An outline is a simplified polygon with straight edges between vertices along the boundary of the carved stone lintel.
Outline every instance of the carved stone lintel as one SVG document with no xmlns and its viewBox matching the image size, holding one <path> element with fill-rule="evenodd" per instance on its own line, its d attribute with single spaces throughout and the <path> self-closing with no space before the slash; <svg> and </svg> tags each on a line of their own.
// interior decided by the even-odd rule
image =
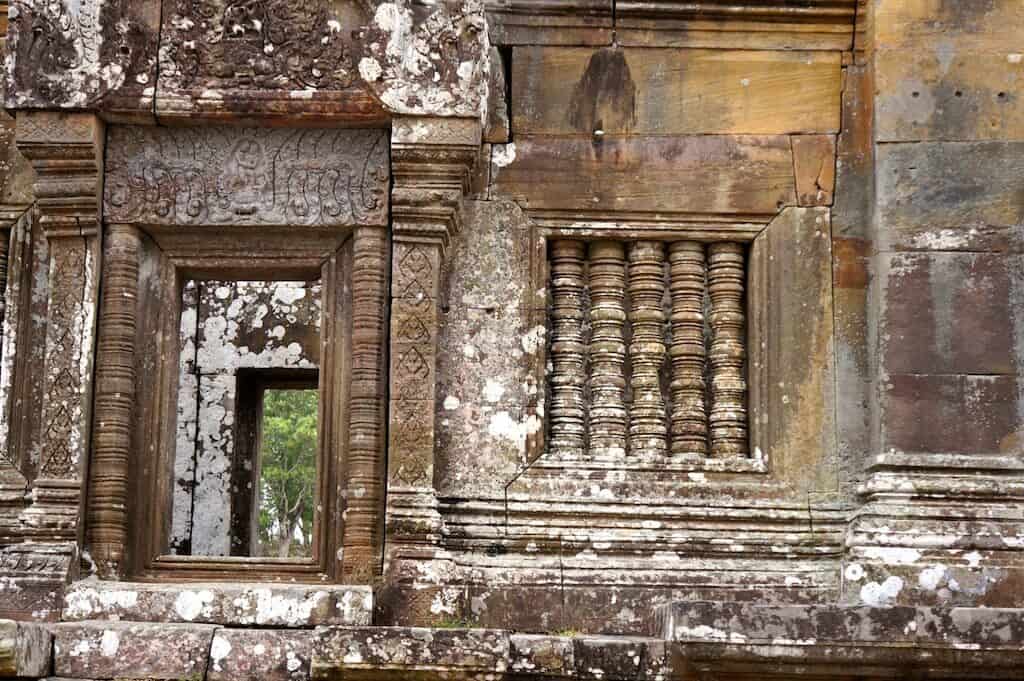
<svg viewBox="0 0 1024 681">
<path fill-rule="evenodd" d="M 127 489 L 133 412 L 135 403 L 135 352 L 141 237 L 137 228 L 129 225 L 111 225 L 107 231 L 104 257 L 106 269 L 99 323 L 98 358 L 92 455 L 90 469 L 90 495 L 88 529 L 90 551 L 101 577 L 118 578 L 127 538 Z"/>
<path fill-rule="evenodd" d="M 112 129 L 105 188 L 105 218 L 108 222 L 143 223 L 154 225 L 384 225 L 387 221 L 387 199 L 388 167 L 386 134 L 378 130 L 230 128 L 171 128 L 136 126 L 120 126 Z"/>
</svg>

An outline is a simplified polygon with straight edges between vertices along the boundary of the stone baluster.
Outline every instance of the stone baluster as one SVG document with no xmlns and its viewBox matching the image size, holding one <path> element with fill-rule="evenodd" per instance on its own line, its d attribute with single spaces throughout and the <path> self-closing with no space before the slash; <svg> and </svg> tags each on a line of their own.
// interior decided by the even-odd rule
<svg viewBox="0 0 1024 681">
<path fill-rule="evenodd" d="M 98 334 L 95 406 L 90 473 L 90 497 L 88 523 L 89 549 L 101 577 L 115 579 L 120 575 L 127 535 L 127 494 L 129 461 L 132 450 L 132 428 L 136 389 L 135 366 L 141 235 L 136 227 L 129 225 L 111 225 L 107 230 L 104 248 L 105 275 L 103 283 Z"/>
<path fill-rule="evenodd" d="M 632 339 L 630 346 L 632 401 L 630 409 L 629 443 L 631 457 L 647 460 L 661 458 L 667 454 L 667 440 L 666 407 L 661 388 L 661 373 L 666 354 L 664 334 L 665 315 L 662 302 L 665 289 L 665 253 L 663 243 L 639 241 L 631 244 L 629 250 L 629 283 L 630 308 L 629 317 L 632 327 Z"/>
<path fill-rule="evenodd" d="M 552 357 L 550 430 L 549 449 L 555 458 L 563 460 L 580 460 L 586 455 L 586 438 L 585 369 L 586 347 L 584 341 L 583 326 L 585 315 L 584 302 L 585 276 L 585 245 L 581 241 L 559 240 L 551 243 L 551 270 L 552 310 L 551 353 Z"/>
<path fill-rule="evenodd" d="M 600 241 L 589 244 L 588 258 L 590 281 L 590 315 L 592 328 L 588 354 L 590 365 L 590 456 L 597 460 L 620 461 L 625 459 L 628 427 L 628 415 L 625 403 L 625 369 L 626 347 L 624 335 L 624 326 L 626 318 L 625 301 L 625 250 L 622 242 Z"/>
<path fill-rule="evenodd" d="M 708 249 L 708 286 L 711 302 L 710 322 L 712 337 L 709 358 L 711 368 L 712 400 L 709 422 L 711 455 L 715 457 L 745 457 L 748 451 L 745 364 L 745 322 L 744 299 L 745 266 L 744 247 L 739 243 L 722 242 L 711 244 Z"/>
<path fill-rule="evenodd" d="M 671 450 L 673 455 L 696 454 L 705 455 L 707 451 L 707 416 L 705 404 L 707 386 L 704 379 L 704 370 L 706 357 L 704 336 L 705 250 L 703 243 L 689 241 L 677 241 L 669 246 L 671 307 L 671 344 L 669 352 L 671 360 Z"/>
</svg>

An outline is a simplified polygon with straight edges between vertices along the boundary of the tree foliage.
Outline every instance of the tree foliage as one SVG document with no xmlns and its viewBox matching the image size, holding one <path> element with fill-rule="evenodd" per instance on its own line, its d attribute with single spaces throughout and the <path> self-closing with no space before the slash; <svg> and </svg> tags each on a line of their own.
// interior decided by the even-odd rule
<svg viewBox="0 0 1024 681">
<path fill-rule="evenodd" d="M 272 389 L 264 393 L 260 451 L 260 491 L 258 536 L 262 554 L 282 557 L 311 555 L 315 493 L 318 426 L 318 390 Z"/>
</svg>

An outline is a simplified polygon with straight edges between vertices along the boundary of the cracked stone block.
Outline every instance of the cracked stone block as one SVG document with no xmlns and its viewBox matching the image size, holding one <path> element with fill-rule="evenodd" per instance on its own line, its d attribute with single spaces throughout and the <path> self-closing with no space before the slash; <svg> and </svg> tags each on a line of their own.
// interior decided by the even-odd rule
<svg viewBox="0 0 1024 681">
<path fill-rule="evenodd" d="M 190 622 L 242 626 L 260 626 L 294 628 L 322 625 L 367 625 L 371 622 L 373 597 L 370 587 L 346 586 L 341 587 L 264 584 L 150 584 L 89 581 L 76 584 L 66 595 L 63 616 L 65 621 L 98 620 L 128 620 L 150 622 Z"/>
</svg>

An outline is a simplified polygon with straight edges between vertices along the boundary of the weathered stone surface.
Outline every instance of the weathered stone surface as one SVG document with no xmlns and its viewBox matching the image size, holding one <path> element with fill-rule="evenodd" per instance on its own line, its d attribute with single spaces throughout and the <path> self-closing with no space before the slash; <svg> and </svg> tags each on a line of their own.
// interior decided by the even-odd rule
<svg viewBox="0 0 1024 681">
<path fill-rule="evenodd" d="M 367 20 L 364 6 L 359 2 L 317 0 L 299 5 L 282 0 L 269 0 L 258 3 L 240 3 L 229 0 L 163 0 L 159 85 L 155 106 L 160 119 L 186 120 L 191 116 L 222 119 L 231 117 L 330 120 L 340 118 L 365 125 L 380 125 L 387 116 L 359 77 L 360 30 Z"/>
<path fill-rule="evenodd" d="M 876 105 L 879 141 L 902 142 L 924 140 L 1024 140 L 1024 106 L 1020 105 L 1024 93 L 1019 84 L 1024 65 L 1020 58 L 1019 45 L 1011 51 L 975 51 L 960 49 L 955 40 L 918 45 L 915 49 L 881 50 L 875 55 L 876 77 L 880 93 Z"/>
<path fill-rule="evenodd" d="M 440 327 L 438 373 L 438 435 L 441 446 L 439 489 L 447 493 L 470 496 L 487 490 L 498 493 L 525 463 L 527 437 L 536 433 L 541 423 L 531 408 L 540 395 L 533 371 L 533 360 L 544 341 L 545 330 L 532 313 L 539 297 L 530 288 L 530 228 L 519 207 L 509 201 L 473 202 L 463 204 L 464 229 L 452 240 L 444 289 L 448 292 Z M 494 278 L 507 283 L 500 288 L 493 285 Z"/>
<path fill-rule="evenodd" d="M 577 0 L 571 3 L 560 0 L 487 0 L 486 12 L 491 42 L 500 45 L 606 45 L 611 43 L 613 27 L 612 0 Z"/>
<path fill-rule="evenodd" d="M 358 72 L 387 109 L 393 114 L 482 117 L 486 112 L 489 44 L 482 0 L 452 0 L 430 5 L 413 3 L 408 0 L 397 0 L 378 4 L 362 36 L 364 51 L 358 62 Z"/>
<path fill-rule="evenodd" d="M 1019 366 L 1017 328 L 1021 290 L 1024 285 L 1024 256 L 1009 254 L 929 252 L 892 254 L 881 259 L 879 273 L 887 287 L 880 325 L 880 348 L 887 370 L 891 373 L 1003 375 L 1014 374 Z"/>
<path fill-rule="evenodd" d="M 535 210 L 646 212 L 681 212 L 774 215 L 782 205 L 796 205 L 792 155 L 788 137 L 781 136 L 713 136 L 651 137 L 619 138 L 520 138 L 503 148 L 495 146 L 492 197 L 514 197 L 524 208 Z"/>
<path fill-rule="evenodd" d="M 638 135 L 826 133 L 837 132 L 839 125 L 840 65 L 837 53 L 819 52 L 802 53 L 723 51 L 718 50 L 538 48 L 518 47 L 513 50 L 512 94 L 514 135 L 586 135 Z"/>
<path fill-rule="evenodd" d="M 1024 170 L 1024 142 L 924 142 L 918 143 L 879 145 L 877 178 L 878 250 L 910 250 L 1021 251 L 1024 247 L 1024 206 L 1019 197 L 1019 185 L 1015 180 Z"/>
<path fill-rule="evenodd" d="M 312 658 L 312 678 L 317 679 L 331 679 L 342 673 L 345 678 L 358 679 L 378 678 L 381 673 L 416 679 L 471 679 L 481 681 L 503 675 L 508 668 L 510 646 L 507 631 L 476 629 L 369 628 L 323 627 L 316 630 Z"/>
<path fill-rule="evenodd" d="M 386 137 L 377 131 L 200 128 L 187 130 L 127 126 L 111 128 L 104 200 L 106 220 L 130 223 L 140 221 L 150 224 L 323 225 L 378 225 L 386 223 L 388 212 L 386 193 L 388 170 Z"/>
<path fill-rule="evenodd" d="M 39 677 L 47 675 L 50 671 L 52 647 L 52 637 L 49 631 L 41 625 L 31 623 L 8 620 L 0 620 L 0 677 Z"/>
<path fill-rule="evenodd" d="M 158 21 L 160 14 L 159 0 L 94 0 L 87 2 L 32 0 L 15 0 L 10 3 L 9 16 L 6 92 L 6 106 L 14 108 L 61 108 L 80 109 L 99 106 L 132 117 L 145 117 L 151 115 L 156 75 Z"/>
<path fill-rule="evenodd" d="M 210 681 L 302 681 L 310 678 L 310 656 L 314 633 L 309 631 L 287 631 L 267 629 L 222 629 L 217 630 L 212 639 L 209 667 L 206 678 Z"/>
<path fill-rule="evenodd" d="M 750 405 L 751 440 L 755 458 L 766 457 L 779 477 L 800 489 L 818 492 L 836 489 L 835 398 L 835 364 L 833 323 L 831 229 L 828 208 L 787 208 L 776 218 L 752 244 L 749 271 L 749 292 L 753 314 L 748 330 L 752 361 Z"/>
<path fill-rule="evenodd" d="M 509 98 L 510 94 L 507 81 L 505 60 L 497 47 L 491 47 L 489 61 L 487 115 L 483 132 L 483 141 L 493 143 L 507 143 L 510 138 L 510 121 Z"/>
<path fill-rule="evenodd" d="M 857 0 L 810 0 L 798 4 L 785 0 L 735 2 L 723 0 L 706 0 L 702 2 L 680 4 L 664 0 L 617 0 L 615 7 L 616 38 L 623 45 L 725 48 L 730 49 L 818 49 L 841 50 L 850 48 L 857 11 Z"/>
<path fill-rule="evenodd" d="M 832 206 L 835 186 L 836 160 L 836 141 L 833 135 L 793 135 L 792 140 L 798 202 L 799 206 Z"/>
<path fill-rule="evenodd" d="M 172 680 L 205 678 L 215 627 L 211 625 L 152 624 L 118 622 L 80 622 L 54 625 L 54 673 L 59 676 L 83 679 L 139 678 Z"/>
<path fill-rule="evenodd" d="M 243 626 L 299 628 L 328 624 L 355 626 L 369 624 L 372 612 L 372 593 L 368 587 L 303 586 L 271 584 L 204 584 L 170 585 L 92 581 L 78 582 L 66 595 L 62 618 L 66 621 L 99 620 L 123 620 L 127 621 L 201 623 Z"/>
</svg>

